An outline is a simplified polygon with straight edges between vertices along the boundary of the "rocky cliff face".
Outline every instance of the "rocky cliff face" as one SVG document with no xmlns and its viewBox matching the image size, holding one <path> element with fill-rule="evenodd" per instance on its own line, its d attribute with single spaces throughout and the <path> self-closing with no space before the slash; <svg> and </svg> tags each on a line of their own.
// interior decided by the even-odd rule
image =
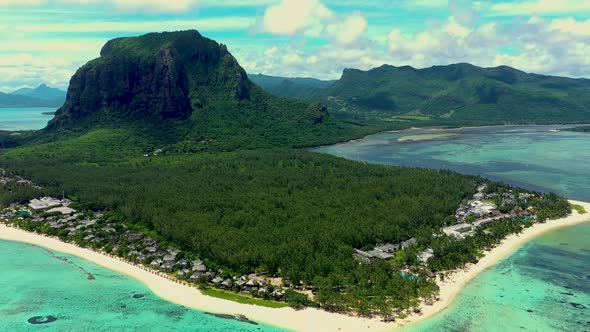
<svg viewBox="0 0 590 332">
<path fill-rule="evenodd" d="M 126 119 L 156 120 L 183 119 L 190 117 L 193 111 L 203 108 L 206 104 L 218 99 L 248 99 L 252 85 L 245 72 L 229 52 L 225 46 L 202 36 L 196 30 L 178 32 L 149 34 L 138 37 L 114 39 L 106 43 L 101 52 L 100 58 L 91 61 L 78 70 L 71 80 L 66 101 L 48 128 L 67 126 L 83 125 L 87 122 L 95 123 L 106 123 Z"/>
</svg>

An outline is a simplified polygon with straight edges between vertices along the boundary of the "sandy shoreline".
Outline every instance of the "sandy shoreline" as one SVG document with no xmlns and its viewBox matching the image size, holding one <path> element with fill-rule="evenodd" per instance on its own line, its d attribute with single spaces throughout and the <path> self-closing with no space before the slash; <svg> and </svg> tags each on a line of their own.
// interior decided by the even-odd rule
<svg viewBox="0 0 590 332">
<path fill-rule="evenodd" d="M 362 318 L 330 313 L 316 309 L 309 309 L 298 311 L 288 308 L 275 309 L 237 303 L 203 295 L 195 288 L 178 283 L 121 260 L 51 238 L 0 224 L 0 239 L 29 243 L 82 258 L 113 271 L 125 274 L 147 285 L 155 294 L 168 301 L 202 311 L 244 315 L 253 320 L 278 327 L 300 331 L 390 331 L 433 316 L 447 308 L 467 283 L 480 273 L 498 262 L 526 242 L 543 233 L 552 230 L 581 223 L 590 220 L 590 213 L 581 215 L 575 212 L 571 215 L 565 218 L 536 225 L 525 230 L 522 234 L 509 236 L 500 245 L 489 252 L 479 262 L 453 274 L 443 282 L 439 282 L 440 290 L 440 300 L 430 306 L 423 306 L 421 314 L 412 316 L 394 323 L 385 323 L 377 319 Z M 582 206 L 590 212 L 590 203 L 571 201 Z"/>
<path fill-rule="evenodd" d="M 430 306 L 426 305 L 422 307 L 422 313 L 419 315 L 414 315 L 399 323 L 406 324 L 414 323 L 431 317 L 447 308 L 466 285 L 480 273 L 493 266 L 516 250 L 525 243 L 546 232 L 590 221 L 590 203 L 576 201 L 570 200 L 571 203 L 583 206 L 587 212 L 582 216 L 574 210 L 572 214 L 565 218 L 549 221 L 543 224 L 538 224 L 526 229 L 520 234 L 513 234 L 504 239 L 501 244 L 485 254 L 478 262 L 452 274 L 443 283 L 439 280 L 438 284 L 440 288 L 439 300 Z"/>
</svg>

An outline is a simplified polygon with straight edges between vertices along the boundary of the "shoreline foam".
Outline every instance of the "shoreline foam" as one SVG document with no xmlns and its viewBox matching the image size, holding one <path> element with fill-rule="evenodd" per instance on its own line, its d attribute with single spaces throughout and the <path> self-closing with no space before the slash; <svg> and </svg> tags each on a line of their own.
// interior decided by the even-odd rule
<svg viewBox="0 0 590 332">
<path fill-rule="evenodd" d="M 153 293 L 168 301 L 201 311 L 243 315 L 252 320 L 281 328 L 300 331 L 379 331 L 394 330 L 429 318 L 445 310 L 469 282 L 479 274 L 508 256 L 526 242 L 546 232 L 590 221 L 590 213 L 580 215 L 575 211 L 570 215 L 561 219 L 549 221 L 543 224 L 536 224 L 517 235 L 510 235 L 495 248 L 491 250 L 475 264 L 469 265 L 465 269 L 452 273 L 443 281 L 438 281 L 440 289 L 439 300 L 432 305 L 422 305 L 420 314 L 415 314 L 392 323 L 385 323 L 378 319 L 365 318 L 333 313 L 311 308 L 299 311 L 289 308 L 276 309 L 238 303 L 203 295 L 194 287 L 183 284 L 118 258 L 113 257 L 49 237 L 0 224 L 0 240 L 16 241 L 35 245 L 82 258 L 113 271 L 127 275 L 147 285 Z M 590 203 L 570 201 L 575 204 L 582 205 L 589 213 Z"/>
</svg>

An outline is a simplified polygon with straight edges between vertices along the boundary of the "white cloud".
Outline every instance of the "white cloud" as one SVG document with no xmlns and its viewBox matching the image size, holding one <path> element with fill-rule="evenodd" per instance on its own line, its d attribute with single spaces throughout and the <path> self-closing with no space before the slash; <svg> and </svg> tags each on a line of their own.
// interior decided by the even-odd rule
<svg viewBox="0 0 590 332">
<path fill-rule="evenodd" d="M 17 53 L 19 54 L 0 55 L 0 75 L 2 78 L 2 84 L 0 87 L 0 91 L 10 92 L 22 87 L 37 87 L 41 82 L 64 89 L 67 88 L 67 83 L 77 67 L 82 63 L 67 60 L 59 56 L 34 56 L 24 53 Z"/>
<path fill-rule="evenodd" d="M 100 22 L 76 23 L 52 23 L 36 24 L 16 25 L 12 28 L 16 31 L 29 32 L 119 32 L 123 31 L 128 32 L 145 32 L 171 30 L 196 29 L 200 31 L 238 30 L 247 29 L 255 22 L 255 18 L 251 17 L 215 17 L 195 20 L 177 20 L 155 21 L 115 22 L 110 22 L 106 21 Z"/>
<path fill-rule="evenodd" d="M 508 25 L 493 21 L 471 28 L 461 25 L 451 16 L 447 21 L 431 26 L 427 29 L 406 35 L 398 28 L 392 29 L 388 37 L 389 62 L 396 64 L 407 64 L 418 67 L 425 67 L 437 64 L 447 64 L 461 62 L 468 62 L 482 66 L 491 66 L 506 65 L 530 72 L 571 76 L 590 76 L 590 20 L 582 21 L 571 18 L 547 19 L 535 16 L 524 22 Z M 506 48 L 510 51 L 501 51 Z"/>
<path fill-rule="evenodd" d="M 586 0 L 540 0 L 536 1 L 505 2 L 492 5 L 491 9 L 495 14 L 506 15 L 527 15 L 525 16 L 536 14 L 556 14 L 573 13 L 590 12 L 590 1 Z"/>
<path fill-rule="evenodd" d="M 335 14 L 331 11 L 318 0 L 283 0 L 278 4 L 271 6 L 266 10 L 263 18 L 262 27 L 265 32 L 282 35 L 291 35 L 299 33 L 308 33 L 316 35 L 323 29 L 322 25 L 324 20 L 332 18 Z"/>
<path fill-rule="evenodd" d="M 187 12 L 198 7 L 251 7 L 274 4 L 279 0 L 225 0 L 221 1 L 217 0 L 171 0 L 167 1 L 163 0 L 0 0 L 0 8 L 8 8 L 27 7 L 47 5 L 82 6 L 91 5 L 110 6 L 119 11 L 126 12 L 138 12 L 136 11 L 151 13 L 182 13 Z"/>
<path fill-rule="evenodd" d="M 281 2 L 267 8 L 261 21 L 256 25 L 254 30 L 265 32 L 277 35 L 284 35 L 289 36 L 298 35 L 310 37 L 319 37 L 327 39 L 334 43 L 342 45 L 349 45 L 362 41 L 368 30 L 368 23 L 365 17 L 359 12 L 354 12 L 350 14 L 342 13 L 337 13 L 333 11 L 318 0 L 282 0 Z"/>
<path fill-rule="evenodd" d="M 367 21 L 360 13 L 356 13 L 347 17 L 346 19 L 340 22 L 330 24 L 326 26 L 326 33 L 329 38 L 337 43 L 346 45 L 356 43 L 364 36 L 367 31 L 368 25 Z"/>
</svg>

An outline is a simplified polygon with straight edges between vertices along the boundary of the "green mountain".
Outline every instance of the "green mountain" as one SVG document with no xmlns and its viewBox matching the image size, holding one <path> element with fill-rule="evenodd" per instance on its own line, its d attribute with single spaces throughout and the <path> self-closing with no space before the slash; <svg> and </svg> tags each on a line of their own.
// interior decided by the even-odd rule
<svg viewBox="0 0 590 332">
<path fill-rule="evenodd" d="M 163 144 L 185 151 L 191 151 L 284 146 L 303 146 L 329 143 L 360 135 L 367 131 L 334 120 L 323 105 L 275 97 L 266 92 L 249 80 L 245 72 L 225 46 L 202 36 L 195 30 L 176 32 L 152 33 L 138 37 L 120 38 L 108 41 L 101 51 L 101 56 L 80 68 L 71 79 L 67 100 L 42 134 L 61 137 L 81 134 L 97 128 L 124 128 L 136 132 L 140 132 Z"/>
<path fill-rule="evenodd" d="M 311 100 L 321 98 L 321 96 L 318 92 L 331 86 L 336 81 L 332 80 L 325 81 L 312 78 L 290 78 L 271 76 L 260 74 L 248 74 L 249 78 L 255 83 L 271 94 L 278 96 L 307 100 Z"/>
<path fill-rule="evenodd" d="M 472 125 L 522 123 L 569 123 L 590 121 L 590 79 L 576 79 L 530 74 L 509 67 L 483 68 L 463 63 L 451 65 L 418 69 L 408 66 L 397 67 L 386 65 L 366 71 L 351 69 L 345 69 L 340 79 L 330 86 L 307 95 L 315 99 L 319 94 L 327 102 L 332 113 L 341 117 L 353 116 L 371 119 L 399 126 L 420 125 Z"/>
</svg>

